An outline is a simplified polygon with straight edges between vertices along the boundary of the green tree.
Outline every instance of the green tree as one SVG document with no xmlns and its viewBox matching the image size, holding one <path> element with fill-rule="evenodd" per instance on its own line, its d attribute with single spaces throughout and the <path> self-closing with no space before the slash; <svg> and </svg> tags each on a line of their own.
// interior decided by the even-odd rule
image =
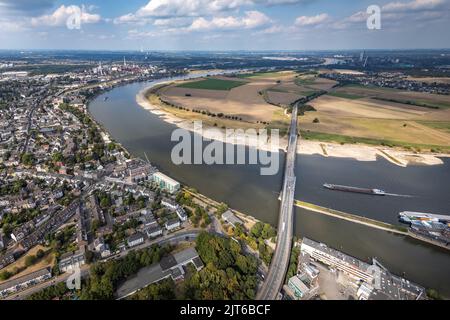
<svg viewBox="0 0 450 320">
<path fill-rule="evenodd" d="M 32 255 L 30 255 L 25 258 L 25 266 L 28 267 L 36 263 L 36 256 Z"/>
<path fill-rule="evenodd" d="M 269 224 L 264 224 L 264 226 L 261 232 L 261 237 L 264 239 L 268 239 L 272 238 L 276 236 L 276 230 Z"/>
<path fill-rule="evenodd" d="M 27 166 L 31 166 L 34 162 L 35 161 L 34 156 L 33 154 L 28 153 L 24 153 L 21 158 L 21 162 L 25 165 Z"/>
<path fill-rule="evenodd" d="M 36 254 L 36 258 L 38 259 L 42 259 L 44 257 L 45 253 L 42 249 L 39 249 Z"/>
<path fill-rule="evenodd" d="M 5 270 L 1 272 L 0 273 L 0 280 L 3 281 L 4 281 L 10 278 L 13 274 L 10 272 L 6 270 Z"/>
<path fill-rule="evenodd" d="M 261 237 L 264 226 L 262 222 L 257 222 L 251 229 L 250 231 L 251 235 L 255 237 L 255 238 L 259 238 Z"/>
</svg>

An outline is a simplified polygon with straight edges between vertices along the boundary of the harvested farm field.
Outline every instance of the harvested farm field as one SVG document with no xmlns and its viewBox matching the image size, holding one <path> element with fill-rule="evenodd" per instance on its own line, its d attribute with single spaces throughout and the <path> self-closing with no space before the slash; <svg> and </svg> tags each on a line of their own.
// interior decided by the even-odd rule
<svg viewBox="0 0 450 320">
<path fill-rule="evenodd" d="M 266 72 L 209 77 L 194 81 L 190 80 L 169 84 L 152 92 L 156 97 L 149 97 L 154 102 L 160 100 L 159 104 L 171 113 L 181 114 L 184 119 L 197 119 L 200 114 L 215 117 L 214 125 L 223 126 L 222 120 L 227 120 L 227 128 L 230 124 L 229 120 L 237 120 L 236 127 L 242 126 L 244 122 L 248 124 L 263 125 L 269 128 L 276 128 L 285 131 L 289 123 L 284 108 L 298 100 L 335 86 L 336 82 L 321 78 L 316 74 L 300 74 L 290 71 Z M 304 85 L 298 80 L 304 78 L 308 85 Z"/>
<path fill-rule="evenodd" d="M 228 80 L 215 78 L 209 78 L 204 80 L 182 83 L 177 86 L 183 88 L 196 89 L 217 90 L 221 90 L 228 91 L 236 87 L 242 86 L 247 83 L 243 81 Z"/>
<path fill-rule="evenodd" d="M 419 99 L 430 104 L 444 103 L 448 97 L 422 93 L 416 93 L 390 89 L 355 86 L 348 86 L 336 89 L 314 100 L 309 103 L 316 111 L 308 112 L 300 118 L 300 127 L 307 137 L 323 140 L 341 142 L 354 141 L 363 143 L 368 142 L 411 148 L 424 149 L 450 151 L 450 135 L 448 124 L 450 120 L 450 110 L 446 108 L 439 109 L 398 102 L 400 97 Z"/>
<path fill-rule="evenodd" d="M 354 85 L 349 85 L 337 89 L 333 92 L 361 96 L 378 100 L 388 101 L 412 105 L 416 105 L 420 107 L 426 107 L 440 109 L 450 108 L 450 96 L 418 92 L 414 92 L 394 89 L 368 86 Z"/>
<path fill-rule="evenodd" d="M 304 97 L 305 96 L 289 92 L 285 92 L 277 90 L 267 90 L 266 94 L 269 102 L 274 104 L 277 105 L 283 105 L 285 106 L 290 104 Z"/>
<path fill-rule="evenodd" d="M 167 86 L 159 89 L 157 93 L 161 100 L 167 104 L 192 111 L 206 112 L 223 117 L 228 117 L 237 118 L 241 121 L 251 123 L 270 123 L 275 117 L 278 121 L 280 117 L 274 115 L 281 109 L 266 102 L 264 98 L 264 91 L 276 85 L 276 81 L 269 79 L 260 79 L 248 81 L 238 80 L 235 78 L 221 76 L 197 81 L 191 81 L 173 84 Z"/>
</svg>

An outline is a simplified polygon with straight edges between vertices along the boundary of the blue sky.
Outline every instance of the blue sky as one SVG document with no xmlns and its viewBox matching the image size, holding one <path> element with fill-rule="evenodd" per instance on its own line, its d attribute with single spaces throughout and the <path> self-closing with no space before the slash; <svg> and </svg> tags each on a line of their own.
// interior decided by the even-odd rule
<svg viewBox="0 0 450 320">
<path fill-rule="evenodd" d="M 151 50 L 302 50 L 359 49 L 450 48 L 450 0 L 125 0 L 0 0 L 0 49 L 33 49 L 134 50 L 138 49 Z M 381 30 L 369 30 L 366 23 L 368 16 L 367 9 L 372 4 L 381 8 Z M 79 26 L 72 23 L 72 27 L 67 27 L 67 20 L 80 22 Z"/>
</svg>

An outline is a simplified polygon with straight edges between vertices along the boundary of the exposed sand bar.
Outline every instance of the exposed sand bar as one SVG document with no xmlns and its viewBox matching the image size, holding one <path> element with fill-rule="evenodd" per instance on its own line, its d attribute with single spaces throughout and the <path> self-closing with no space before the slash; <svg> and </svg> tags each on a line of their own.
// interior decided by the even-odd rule
<svg viewBox="0 0 450 320">
<path fill-rule="evenodd" d="M 427 165 L 443 165 L 443 160 L 441 159 L 449 156 L 445 154 L 419 154 L 409 151 L 398 150 L 393 148 L 380 147 L 357 144 L 347 144 L 343 145 L 334 143 L 329 143 L 313 141 L 301 140 L 298 147 L 298 153 L 308 155 L 321 155 L 326 157 L 349 158 L 364 162 L 377 161 L 377 157 L 382 157 L 394 164 L 403 167 L 414 164 Z"/>
<path fill-rule="evenodd" d="M 249 140 L 247 136 L 242 138 L 232 139 L 234 136 L 227 135 L 226 130 L 220 128 L 203 125 L 203 130 L 201 133 L 204 139 L 217 140 L 226 143 L 232 143 L 238 145 L 245 145 L 249 147 L 257 148 L 264 151 L 273 151 L 271 141 L 269 138 L 265 143 L 261 143 L 257 137 Z M 146 88 L 138 93 L 136 100 L 139 105 L 145 109 L 158 116 L 163 120 L 168 123 L 176 125 L 179 128 L 193 132 L 200 133 L 194 130 L 194 122 L 190 120 L 182 119 L 171 114 L 163 110 L 156 105 L 152 104 L 146 97 L 146 93 L 150 88 Z M 287 146 L 287 139 L 281 137 L 279 143 L 279 148 L 284 150 Z"/>
<path fill-rule="evenodd" d="M 343 145 L 339 144 L 305 140 L 300 139 L 297 151 L 298 154 L 311 155 L 321 155 L 326 157 L 347 158 L 368 162 L 372 161 L 376 161 L 379 156 L 394 164 L 403 167 L 414 164 L 427 165 L 439 165 L 443 164 L 442 158 L 450 156 L 445 154 L 422 154 L 390 148 L 357 144 L 352 145 L 348 144 Z M 163 121 L 173 124 L 180 128 L 194 132 L 193 121 L 179 118 L 170 113 L 163 110 L 158 106 L 151 103 L 146 97 L 146 93 L 152 86 L 142 90 L 137 94 L 136 99 L 137 103 L 142 107 L 152 113 L 159 116 Z M 213 130 L 204 130 L 213 128 L 204 126 L 203 135 L 204 138 L 227 142 L 225 130 L 217 128 Z M 260 149 L 266 151 L 272 150 L 271 141 L 261 145 L 257 140 L 251 140 L 245 139 L 245 141 L 235 141 L 234 144 L 243 145 Z M 281 149 L 285 150 L 287 146 L 287 139 L 280 138 L 279 145 Z M 213 131 L 222 133 L 214 135 Z M 174 81 L 168 81 L 166 84 L 172 83 Z M 160 85 L 165 83 L 157 83 Z"/>
</svg>

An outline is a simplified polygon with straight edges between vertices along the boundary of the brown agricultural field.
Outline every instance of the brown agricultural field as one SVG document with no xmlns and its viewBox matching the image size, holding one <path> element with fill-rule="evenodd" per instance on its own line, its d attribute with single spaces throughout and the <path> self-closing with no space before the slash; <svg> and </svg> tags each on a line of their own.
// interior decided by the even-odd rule
<svg viewBox="0 0 450 320">
<path fill-rule="evenodd" d="M 419 82 L 431 83 L 450 84 L 450 77 L 408 77 L 407 80 Z"/>
<path fill-rule="evenodd" d="M 305 96 L 289 92 L 276 91 L 270 90 L 266 90 L 267 100 L 271 103 L 278 105 L 286 106 L 289 105 L 303 97 Z"/>
<path fill-rule="evenodd" d="M 262 92 L 274 85 L 274 81 L 262 80 L 248 81 L 243 85 L 234 88 L 228 91 L 224 90 L 215 90 L 195 89 L 179 87 L 172 85 L 161 89 L 158 93 L 163 100 L 178 106 L 182 106 L 191 110 L 202 110 L 217 114 L 221 113 L 230 116 L 236 116 L 248 122 L 271 121 L 273 113 L 279 108 L 266 103 L 263 96 Z M 233 80 L 225 77 L 220 77 L 221 80 Z"/>
<path fill-rule="evenodd" d="M 266 99 L 272 104 L 287 106 L 300 99 L 318 92 L 321 91 L 328 91 L 338 83 L 335 81 L 321 78 L 316 75 L 298 75 L 293 75 L 285 78 L 276 85 L 267 91 Z"/>
<path fill-rule="evenodd" d="M 352 85 L 339 88 L 334 92 L 363 96 L 374 99 L 378 99 L 379 98 L 389 100 L 389 99 L 394 100 L 398 102 L 406 102 L 408 101 L 420 104 L 425 104 L 431 106 L 442 108 L 450 108 L 450 96 L 446 95 L 431 94 L 427 93 L 406 91 L 394 89 L 387 88 L 371 87 L 366 87 L 358 85 Z"/>
<path fill-rule="evenodd" d="M 315 108 L 317 112 L 307 112 L 305 116 L 300 118 L 300 126 L 302 131 L 322 133 L 332 136 L 336 135 L 397 142 L 401 145 L 406 144 L 417 145 L 444 146 L 447 150 L 450 145 L 450 134 L 447 129 L 450 124 L 450 108 L 435 109 L 427 107 L 422 107 L 411 104 L 388 101 L 385 100 L 404 101 L 419 101 L 431 105 L 445 105 L 450 97 L 431 94 L 410 92 L 380 88 L 353 86 L 347 86 L 332 91 L 328 94 L 308 103 Z"/>
</svg>

